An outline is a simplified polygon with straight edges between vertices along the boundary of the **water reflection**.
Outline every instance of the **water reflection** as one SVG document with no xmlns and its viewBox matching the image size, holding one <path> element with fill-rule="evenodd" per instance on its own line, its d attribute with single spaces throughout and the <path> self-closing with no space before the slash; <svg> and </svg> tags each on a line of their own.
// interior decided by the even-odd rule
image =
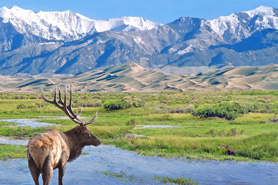
<svg viewBox="0 0 278 185">
<path fill-rule="evenodd" d="M 40 127 L 57 126 L 57 124 L 53 124 L 41 122 L 38 122 L 39 119 L 1 119 L 0 121 L 14 123 L 18 124 L 15 126 L 20 127 L 31 127 L 35 128 Z"/>
<path fill-rule="evenodd" d="M 273 163 L 252 163 L 225 161 L 224 162 L 199 160 L 188 160 L 173 158 L 166 158 L 142 156 L 135 153 L 119 149 L 115 147 L 102 145 L 98 147 L 87 147 L 83 150 L 88 155 L 82 155 L 76 160 L 67 164 L 67 170 L 64 179 L 65 184 L 96 184 L 100 185 L 129 184 L 162 184 L 153 180 L 155 176 L 165 176 L 175 178 L 182 176 L 193 179 L 200 184 L 211 185 L 263 185 L 273 185 L 278 184 L 278 165 Z M 16 185 L 18 184 L 25 185 L 34 184 L 29 171 L 26 159 L 15 159 L 13 160 L 0 161 L 0 184 L 12 184 Z M 34 127 L 56 125 L 52 124 L 37 122 L 37 119 L 9 119 L 4 121 L 17 123 L 21 126 L 30 126 Z M 13 140 L 5 137 L 0 139 L 0 144 L 6 144 L 27 145 L 27 140 Z M 120 174 L 123 178 L 123 180 L 103 175 L 102 171 L 115 174 Z M 57 171 L 56 169 L 51 180 L 51 184 L 57 184 Z"/>
<path fill-rule="evenodd" d="M 25 140 L 12 139 L 8 137 L 0 137 L 0 144 L 4 144 L 15 145 L 22 145 L 26 146 L 28 142 L 29 141 Z"/>
<path fill-rule="evenodd" d="M 235 185 L 233 184 L 248 185 L 257 185 L 278 184 L 278 165 L 273 163 L 255 163 L 235 162 L 227 161 L 223 162 L 215 161 L 189 160 L 170 158 L 150 157 L 138 155 L 138 154 L 119 149 L 112 146 L 101 146 L 99 147 L 87 147 L 83 150 L 89 155 L 83 155 L 76 160 L 67 164 L 67 170 L 64 179 L 65 184 L 101 184 L 106 185 L 113 184 L 161 184 L 160 182 L 156 182 L 152 179 L 156 176 L 166 176 L 176 178 L 182 175 L 183 176 L 194 179 L 200 184 Z M 27 161 L 22 159 L 13 160 L 0 161 L 0 184 L 33 184 L 32 179 L 27 166 Z M 105 176 L 102 171 L 119 174 L 126 178 L 126 182 L 115 178 Z M 57 184 L 57 171 L 56 169 L 52 179 L 51 184 Z M 132 180 L 128 178 L 132 176 Z"/>
</svg>

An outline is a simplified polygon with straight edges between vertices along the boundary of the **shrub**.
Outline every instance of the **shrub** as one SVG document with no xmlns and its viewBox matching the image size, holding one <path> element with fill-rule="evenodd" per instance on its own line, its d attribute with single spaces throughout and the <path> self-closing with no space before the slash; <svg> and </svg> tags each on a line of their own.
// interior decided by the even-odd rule
<svg viewBox="0 0 278 185">
<path fill-rule="evenodd" d="M 28 107 L 24 104 L 19 104 L 18 106 L 17 104 L 17 109 L 26 109 Z"/>
<path fill-rule="evenodd" d="M 126 103 L 127 107 L 128 108 L 133 107 L 138 108 L 136 107 L 141 107 L 145 104 L 143 102 L 140 98 L 134 97 L 129 97 L 130 96 L 123 98 L 122 102 L 123 101 Z"/>
<path fill-rule="evenodd" d="M 131 119 L 125 123 L 127 124 L 125 125 L 130 126 L 135 126 L 137 123 L 135 119 Z"/>
<path fill-rule="evenodd" d="M 108 100 L 103 103 L 103 107 L 108 111 L 124 109 L 134 107 L 136 108 L 141 107 L 144 105 L 142 100 L 138 98 L 130 97 L 124 97 L 126 98 L 121 98 L 117 100 Z"/>
<path fill-rule="evenodd" d="M 228 131 L 227 136 L 235 136 L 242 135 L 244 132 L 245 131 L 237 128 L 232 128 Z"/>
<path fill-rule="evenodd" d="M 102 104 L 101 100 L 95 99 L 91 100 L 93 101 L 88 101 L 84 103 L 83 102 L 83 107 L 101 107 L 102 105 Z"/>
<path fill-rule="evenodd" d="M 278 122 L 278 120 L 277 116 L 276 116 L 272 118 L 271 117 L 270 122 L 274 123 Z"/>
<path fill-rule="evenodd" d="M 37 108 L 36 104 L 31 104 L 33 105 L 28 105 L 27 108 L 30 109 L 36 109 Z"/>
<path fill-rule="evenodd" d="M 203 105 L 198 107 L 195 113 L 193 114 L 199 116 L 202 118 L 215 117 L 224 118 L 228 120 L 234 120 L 239 114 L 243 114 L 244 112 L 244 111 L 243 107 L 238 104 L 240 103 L 234 102 L 224 102 L 226 103 L 214 104 L 209 104 L 211 105 L 205 104 Z"/>
<path fill-rule="evenodd" d="M 108 100 L 110 101 L 106 101 L 103 105 L 105 109 L 105 110 L 110 111 L 114 110 L 118 110 L 126 108 L 126 103 L 124 101 L 120 100 L 121 101 L 113 100 Z"/>
</svg>

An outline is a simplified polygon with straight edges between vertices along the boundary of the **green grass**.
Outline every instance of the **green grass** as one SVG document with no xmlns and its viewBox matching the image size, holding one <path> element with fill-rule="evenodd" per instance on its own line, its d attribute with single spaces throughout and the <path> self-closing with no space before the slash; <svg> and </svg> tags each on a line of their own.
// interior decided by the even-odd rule
<svg viewBox="0 0 278 185">
<path fill-rule="evenodd" d="M 277 162 L 277 158 L 278 154 L 277 147 L 278 133 L 269 133 L 255 136 L 248 138 L 241 137 L 237 138 L 225 137 L 217 137 L 213 138 L 209 137 L 195 137 L 197 138 L 174 136 L 161 136 L 142 139 L 143 138 L 138 138 L 126 140 L 119 140 L 115 142 L 116 146 L 126 149 L 132 150 L 145 155 L 158 155 L 164 157 L 184 157 L 192 159 L 202 159 L 225 160 L 236 160 L 240 161 L 265 160 Z M 235 151 L 235 155 L 228 155 L 228 149 L 231 149 Z"/>
<path fill-rule="evenodd" d="M 196 185 L 199 184 L 191 179 L 188 179 L 182 176 L 174 179 L 175 178 L 165 177 L 157 177 L 157 175 L 154 179 L 155 181 L 159 181 L 165 184 L 168 183 L 172 183 L 180 185 Z"/>
<path fill-rule="evenodd" d="M 123 182 L 128 183 L 126 182 L 130 182 L 134 183 L 135 180 L 138 180 L 134 177 L 136 176 L 130 175 L 128 177 L 128 175 L 120 173 L 116 173 L 112 172 L 102 171 L 101 173 L 105 175 L 106 177 L 115 178 Z M 143 180 L 141 179 L 140 179 L 141 181 Z"/>
<path fill-rule="evenodd" d="M 0 128 L 0 136 L 9 136 L 14 138 L 15 137 L 26 138 L 26 139 L 30 138 L 33 134 L 38 133 L 44 132 L 48 128 L 37 128 L 23 127 L 19 127 L 13 126 L 15 127 L 4 127 Z"/>
<path fill-rule="evenodd" d="M 4 160 L 8 159 L 17 158 L 25 158 L 27 154 L 26 153 L 26 147 L 22 146 L 14 145 L 4 145 L 0 144 L 0 159 Z"/>
<path fill-rule="evenodd" d="M 169 183 L 173 184 L 184 185 L 196 185 L 199 184 L 191 179 L 188 179 L 182 176 L 174 179 L 175 178 L 165 177 L 161 177 L 155 176 L 153 180 L 156 181 L 158 181 L 164 184 L 169 184 Z M 119 173 L 104 171 L 100 172 L 106 176 L 106 177 L 115 178 L 125 183 L 130 182 L 135 183 L 133 182 L 138 181 L 142 183 L 145 180 L 137 178 L 136 177 L 132 175 L 128 175 L 124 173 Z"/>
<path fill-rule="evenodd" d="M 276 91 L 252 91 L 220 92 L 192 92 L 149 93 L 94 93 L 74 94 L 74 111 L 85 102 L 89 107 L 84 106 L 82 117 L 92 118 L 97 111 L 99 117 L 96 122 L 88 126 L 89 130 L 101 139 L 102 143 L 137 152 L 141 154 L 166 157 L 182 157 L 194 159 L 233 160 L 248 161 L 261 160 L 278 162 L 278 123 L 275 118 L 278 111 L 278 95 Z M 77 125 L 70 120 L 44 116 L 65 116 L 63 112 L 52 105 L 46 103 L 39 99 L 39 95 L 34 94 L 14 93 L 0 93 L 0 119 L 15 118 L 40 118 L 45 122 L 63 125 L 54 128 L 65 132 Z M 205 118 L 201 116 L 196 116 L 196 109 L 204 104 L 210 107 L 216 106 L 220 103 L 225 104 L 225 102 L 237 102 L 243 112 L 237 112 L 235 119 L 229 120 L 217 117 L 211 117 Z M 21 128 L 15 126 L 11 127 L 0 127 L 0 136 L 4 136 L 29 138 L 35 133 L 39 133 L 43 132 L 48 128 L 31 128 L 27 127 Z M 110 100 L 131 101 L 135 100 L 141 103 L 139 107 L 133 106 L 129 104 L 131 106 L 118 110 L 107 111 L 102 106 L 105 102 Z M 176 128 L 141 128 L 140 125 L 169 125 L 180 126 Z M 147 137 L 133 138 L 126 137 L 127 133 L 137 135 L 143 135 Z M 15 124 L 4 122 L 0 122 L 0 126 L 15 125 Z M 24 152 L 13 157 L 25 157 Z M 11 148 L 7 148 L 10 153 L 15 151 Z M 232 150 L 232 154 L 227 151 Z M 92 104 L 89 102 L 98 102 Z M 0 157 L 2 159 L 6 157 Z"/>
</svg>

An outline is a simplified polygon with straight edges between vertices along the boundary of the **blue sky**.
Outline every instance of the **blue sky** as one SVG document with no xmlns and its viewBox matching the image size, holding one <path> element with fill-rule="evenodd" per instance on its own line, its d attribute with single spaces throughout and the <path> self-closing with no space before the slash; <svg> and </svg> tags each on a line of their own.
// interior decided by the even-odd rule
<svg viewBox="0 0 278 185">
<path fill-rule="evenodd" d="M 185 16 L 212 19 L 222 15 L 228 15 L 232 13 L 254 9 L 259 6 L 263 5 L 265 6 L 278 7 L 278 0 L 0 0 L 0 7 L 5 6 L 9 8 L 15 5 L 25 9 L 30 9 L 36 12 L 39 11 L 62 11 L 69 10 L 76 12 L 93 19 L 105 19 L 126 16 L 136 16 L 143 17 L 161 23 L 169 23 L 180 17 Z"/>
</svg>

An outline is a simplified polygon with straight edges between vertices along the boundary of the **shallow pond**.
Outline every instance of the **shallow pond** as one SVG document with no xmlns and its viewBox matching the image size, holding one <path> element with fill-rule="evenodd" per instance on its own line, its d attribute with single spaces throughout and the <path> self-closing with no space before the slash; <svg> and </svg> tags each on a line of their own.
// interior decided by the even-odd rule
<svg viewBox="0 0 278 185">
<path fill-rule="evenodd" d="M 175 178 L 182 176 L 191 178 L 201 184 L 227 185 L 229 184 L 252 185 L 268 185 L 278 184 L 278 165 L 273 163 L 251 163 L 224 161 L 226 162 L 195 160 L 187 160 L 172 158 L 166 158 L 142 156 L 135 153 L 119 149 L 112 146 L 102 146 L 98 147 L 85 147 L 84 152 L 88 154 L 81 156 L 73 162 L 67 164 L 67 169 L 64 178 L 65 184 L 101 184 L 105 185 L 120 184 L 161 184 L 161 182 L 154 181 L 154 176 L 165 176 Z M 0 161 L 0 184 L 23 184 L 21 185 L 33 184 L 33 182 L 27 166 L 27 160 L 23 159 L 16 159 L 14 160 Z M 57 184 L 57 170 L 55 170 L 50 184 Z M 122 179 L 106 176 L 102 172 L 121 175 Z"/>
<path fill-rule="evenodd" d="M 278 164 L 261 162 L 257 163 L 236 162 L 228 161 L 221 162 L 217 161 L 195 160 L 189 160 L 174 158 L 168 158 L 141 156 L 133 152 L 122 150 L 112 146 L 102 145 L 98 147 L 85 147 L 83 151 L 87 154 L 81 156 L 73 162 L 67 164 L 67 169 L 64 178 L 64 183 L 73 185 L 84 184 L 112 185 L 117 184 L 163 184 L 154 180 L 154 176 L 177 178 L 181 176 L 192 179 L 200 184 L 215 185 L 269 185 L 273 185 L 278 184 Z M 33 184 L 33 180 L 29 171 L 26 159 L 15 159 L 13 160 L 0 161 L 0 184 L 15 185 L 26 185 Z M 13 144 L 26 145 L 28 141 L 22 140 L 10 140 L 7 138 L 0 138 L 0 143 L 5 144 Z M 22 124 L 22 120 L 25 120 L 23 124 L 30 124 L 34 126 L 34 119 L 17 119 L 16 123 Z M 50 184 L 57 184 L 57 170 L 55 170 Z M 119 175 L 119 178 L 107 176 L 104 174 Z M 38 121 L 35 125 L 42 126 Z"/>
<path fill-rule="evenodd" d="M 57 126 L 57 124 L 53 124 L 41 122 L 38 122 L 39 119 L 1 119 L 0 121 L 14 123 L 18 124 L 15 126 L 20 127 L 34 127 L 32 128 L 40 127 Z"/>
<path fill-rule="evenodd" d="M 12 139 L 8 137 L 0 137 L 0 144 L 4 144 L 15 145 L 24 145 L 26 146 L 28 142 L 27 140 Z"/>
</svg>

